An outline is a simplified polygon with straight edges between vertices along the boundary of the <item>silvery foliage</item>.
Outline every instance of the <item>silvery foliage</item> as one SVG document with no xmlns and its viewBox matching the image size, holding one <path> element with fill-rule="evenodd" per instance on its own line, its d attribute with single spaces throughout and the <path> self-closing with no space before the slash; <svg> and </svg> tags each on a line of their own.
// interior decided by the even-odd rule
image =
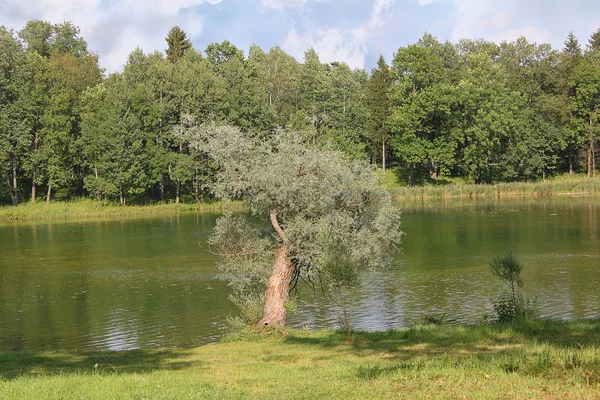
<svg viewBox="0 0 600 400">
<path fill-rule="evenodd" d="M 273 251 L 281 241 L 270 225 L 269 212 L 277 210 L 277 218 L 287 237 L 286 241 L 301 278 L 347 285 L 355 283 L 361 270 L 384 266 L 390 262 L 400 243 L 400 213 L 392 204 L 390 195 L 379 186 L 372 167 L 362 161 L 346 159 L 342 153 L 306 140 L 299 133 L 279 132 L 266 140 L 229 126 L 203 126 L 192 141 L 193 145 L 200 147 L 221 166 L 212 190 L 222 200 L 238 199 L 246 202 L 249 215 L 225 215 L 218 222 L 210 243 L 219 248 L 222 255 L 221 270 L 230 280 L 235 290 L 263 289 L 274 261 Z"/>
</svg>

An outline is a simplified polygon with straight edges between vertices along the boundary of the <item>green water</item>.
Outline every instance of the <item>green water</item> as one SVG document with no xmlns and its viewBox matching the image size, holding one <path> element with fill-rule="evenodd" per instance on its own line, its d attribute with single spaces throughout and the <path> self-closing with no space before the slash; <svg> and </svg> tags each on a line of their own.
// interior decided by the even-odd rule
<svg viewBox="0 0 600 400">
<path fill-rule="evenodd" d="M 0 350 L 63 348 L 68 349 L 98 348 L 111 349 L 192 346 L 214 341 L 223 335 L 226 316 L 236 311 L 229 301 L 227 283 L 218 279 L 214 256 L 206 250 L 205 243 L 218 215 L 206 213 L 136 219 L 75 222 L 49 222 L 0 224 Z M 441 316 L 465 323 L 476 323 L 491 309 L 488 298 L 500 292 L 503 286 L 490 275 L 487 265 L 490 258 L 506 249 L 514 250 L 524 262 L 525 294 L 536 297 L 539 314 L 546 317 L 575 319 L 600 316 L 600 198 L 556 198 L 540 200 L 397 203 L 403 211 L 402 228 L 406 233 L 396 264 L 388 271 L 365 272 L 360 286 L 348 294 L 352 324 L 355 328 L 386 329 L 410 325 L 424 315 Z M 290 318 L 290 326 L 315 328 L 337 326 L 339 318 L 339 308 L 328 299 L 301 287 L 298 312 Z"/>
</svg>

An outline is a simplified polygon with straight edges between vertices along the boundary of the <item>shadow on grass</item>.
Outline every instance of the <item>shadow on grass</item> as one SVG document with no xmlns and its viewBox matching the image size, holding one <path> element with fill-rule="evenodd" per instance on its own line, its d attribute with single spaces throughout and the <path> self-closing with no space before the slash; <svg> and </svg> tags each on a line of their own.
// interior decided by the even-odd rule
<svg viewBox="0 0 600 400">
<path fill-rule="evenodd" d="M 134 350 L 132 351 L 91 351 L 71 352 L 59 351 L 55 352 L 45 351 L 9 352 L 0 353 L 0 378 L 7 379 L 14 379 L 24 375 L 53 375 L 75 373 L 106 374 L 147 373 L 160 370 L 179 370 L 198 365 L 198 360 L 186 360 L 188 353 L 184 350 Z"/>
<path fill-rule="evenodd" d="M 600 345 L 600 319 L 571 322 L 540 319 L 514 322 L 509 324 L 493 324 L 474 326 L 444 326 L 432 325 L 418 326 L 405 330 L 392 330 L 384 332 L 367 332 L 361 331 L 352 333 L 353 341 L 349 347 L 345 340 L 345 335 L 341 333 L 331 332 L 318 336 L 305 337 L 300 335 L 291 335 L 284 340 L 290 343 L 320 346 L 324 348 L 332 348 L 338 346 L 352 352 L 363 353 L 383 352 L 390 356 L 408 360 L 425 356 L 446 355 L 461 355 L 495 353 L 517 348 L 526 344 L 544 343 L 555 348 L 578 348 Z"/>
</svg>

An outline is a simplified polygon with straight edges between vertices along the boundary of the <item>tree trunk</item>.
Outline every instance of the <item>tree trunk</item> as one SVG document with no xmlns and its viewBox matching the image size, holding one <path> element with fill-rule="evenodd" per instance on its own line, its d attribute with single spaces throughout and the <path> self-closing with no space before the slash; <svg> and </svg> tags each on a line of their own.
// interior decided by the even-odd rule
<svg viewBox="0 0 600 400">
<path fill-rule="evenodd" d="M 49 183 L 48 187 L 46 199 L 46 203 L 49 203 L 51 198 L 51 186 Z"/>
<path fill-rule="evenodd" d="M 11 201 L 13 205 L 14 206 L 18 205 L 18 198 L 17 200 L 14 196 L 14 191 L 12 190 L 11 177 L 12 172 L 7 171 L 5 176 L 6 178 L 6 182 L 9 188 L 11 188 Z"/>
<path fill-rule="evenodd" d="M 120 207 L 121 206 L 125 206 L 125 197 L 124 197 L 122 192 L 119 192 Z"/>
<path fill-rule="evenodd" d="M 438 167 L 437 163 L 433 162 L 431 164 L 431 170 L 430 175 L 431 179 L 436 180 L 438 179 Z"/>
<path fill-rule="evenodd" d="M 96 182 L 98 182 L 99 178 L 97 166 L 95 163 L 94 168 Z M 96 194 L 96 200 L 99 202 L 101 199 L 101 194 L 99 190 L 97 185 Z"/>
<path fill-rule="evenodd" d="M 32 192 L 31 199 L 32 203 L 36 203 L 36 181 L 35 183 L 37 169 L 35 165 L 33 166 L 32 175 Z M 34 144 L 34 154 L 37 153 L 38 146 L 39 142 L 39 137 L 37 129 L 35 133 Z"/>
<path fill-rule="evenodd" d="M 258 326 L 272 326 L 277 328 L 281 328 L 285 327 L 287 313 L 285 308 L 285 304 L 289 296 L 290 286 L 295 274 L 296 268 L 289 256 L 289 249 L 286 236 L 277 219 L 277 209 L 271 211 L 270 217 L 273 227 L 281 239 L 281 243 L 275 252 L 276 257 L 273 269 L 266 288 L 263 318 L 259 321 Z"/>
<path fill-rule="evenodd" d="M 198 179 L 195 178 L 194 181 L 194 194 L 195 202 L 198 203 L 200 202 L 199 197 L 199 188 Z"/>
<path fill-rule="evenodd" d="M 409 187 L 414 185 L 414 174 L 415 166 L 413 162 L 410 166 L 410 170 L 408 180 L 408 185 Z"/>
<path fill-rule="evenodd" d="M 589 146 L 588 151 L 587 170 L 587 174 L 588 178 L 592 177 L 593 173 L 592 174 L 593 169 L 594 153 L 594 145 L 593 126 L 594 128 L 593 121 L 593 114 L 591 113 L 589 117 Z"/>
<path fill-rule="evenodd" d="M 574 175 L 573 166 L 573 159 L 572 150 L 569 154 L 569 175 L 572 176 Z"/>
<path fill-rule="evenodd" d="M 595 149 L 594 130 L 594 126 L 597 119 L 597 112 L 596 110 L 593 114 L 593 118 L 591 118 L 590 125 L 591 123 L 590 130 L 591 159 L 592 163 L 592 177 L 595 177 Z"/>
<path fill-rule="evenodd" d="M 267 285 L 266 291 L 263 317 L 258 324 L 260 326 L 272 326 L 277 328 L 281 328 L 285 327 L 287 313 L 285 308 L 285 304 L 289 296 L 290 287 L 295 271 L 295 267 L 289 256 L 289 250 L 286 245 L 282 245 L 275 251 L 276 257 L 275 263 Z"/>
<path fill-rule="evenodd" d="M 33 167 L 32 174 L 32 179 L 31 198 L 31 202 L 34 203 L 36 202 L 36 185 L 35 181 L 36 177 L 36 167 Z"/>
<path fill-rule="evenodd" d="M 18 193 L 17 172 L 17 166 L 16 155 L 13 154 L 12 161 L 12 182 L 11 199 L 13 206 L 19 205 L 18 204 Z"/>
<path fill-rule="evenodd" d="M 382 167 L 384 174 L 386 171 L 386 151 L 385 140 L 386 139 L 382 140 Z"/>
<path fill-rule="evenodd" d="M 161 178 L 159 183 L 160 201 L 164 202 L 165 198 L 164 183 L 164 177 L 161 173 Z"/>
<path fill-rule="evenodd" d="M 180 202 L 180 180 L 178 179 L 177 178 L 175 182 L 176 186 L 176 204 L 179 204 Z"/>
</svg>

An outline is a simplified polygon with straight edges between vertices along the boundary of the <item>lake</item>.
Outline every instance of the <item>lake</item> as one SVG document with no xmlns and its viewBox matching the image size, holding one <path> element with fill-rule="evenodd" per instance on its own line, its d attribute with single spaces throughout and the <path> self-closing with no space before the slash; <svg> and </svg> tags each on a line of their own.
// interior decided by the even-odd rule
<svg viewBox="0 0 600 400">
<path fill-rule="evenodd" d="M 28 222 L 0 224 L 0 350 L 51 349 L 73 350 L 91 348 L 119 350 L 139 348 L 189 347 L 216 341 L 225 333 L 226 316 L 237 312 L 228 299 L 227 283 L 219 279 L 215 264 L 218 259 L 206 249 L 206 239 L 211 233 L 218 215 L 213 213 L 191 214 L 89 221 Z M 507 250 L 515 251 L 524 263 L 524 294 L 535 298 L 538 312 L 543 317 L 574 319 L 600 317 L 600 197 L 557 197 L 546 199 L 485 200 L 457 200 L 397 203 L 402 210 L 403 245 L 394 266 L 386 271 L 366 271 L 360 285 L 346 295 L 353 328 L 380 330 L 410 326 L 424 316 L 443 316 L 458 323 L 476 323 L 493 310 L 488 299 L 504 290 L 502 284 L 490 274 L 488 264 L 491 258 Z M 337 326 L 341 312 L 333 302 L 305 287 L 300 290 L 299 310 L 287 320 L 290 326 L 316 329 Z"/>
</svg>

